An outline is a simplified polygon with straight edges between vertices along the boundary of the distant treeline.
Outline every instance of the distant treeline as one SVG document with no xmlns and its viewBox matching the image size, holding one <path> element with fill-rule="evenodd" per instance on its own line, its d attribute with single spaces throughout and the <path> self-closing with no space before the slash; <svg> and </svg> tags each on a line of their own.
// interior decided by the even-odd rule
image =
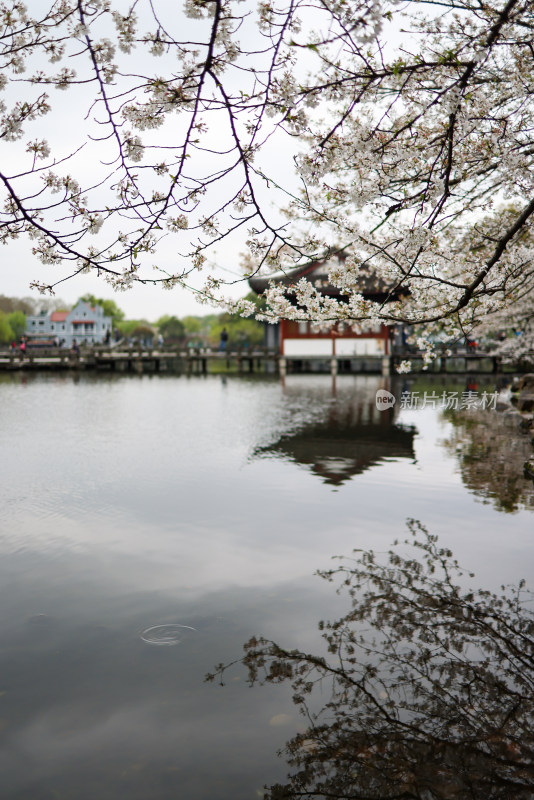
<svg viewBox="0 0 534 800">
<path fill-rule="evenodd" d="M 143 319 L 129 320 L 114 300 L 99 298 L 87 293 L 79 299 L 94 305 L 101 305 L 106 316 L 111 317 L 114 330 L 118 331 L 125 339 L 144 341 L 160 336 L 168 343 L 182 343 L 197 346 L 216 346 L 219 341 L 222 330 L 227 329 L 229 345 L 254 346 L 263 344 L 263 326 L 256 320 L 226 313 L 179 317 L 169 314 L 164 315 L 154 322 Z M 26 316 L 56 310 L 68 310 L 69 306 L 64 301 L 54 298 L 19 298 L 0 295 L 0 343 L 4 344 L 19 340 L 26 330 Z M 246 296 L 260 307 L 262 300 L 252 293 Z"/>
</svg>

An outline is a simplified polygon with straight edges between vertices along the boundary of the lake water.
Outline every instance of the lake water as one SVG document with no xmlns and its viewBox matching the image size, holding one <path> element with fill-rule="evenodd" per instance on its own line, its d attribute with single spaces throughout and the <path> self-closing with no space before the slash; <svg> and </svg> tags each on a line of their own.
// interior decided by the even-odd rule
<svg viewBox="0 0 534 800">
<path fill-rule="evenodd" d="M 454 421 L 437 407 L 376 411 L 376 389 L 387 388 L 398 398 L 403 385 L 388 378 L 345 376 L 288 376 L 284 385 L 276 378 L 43 375 L 2 377 L 0 384 L 0 440 L 2 444 L 0 596 L 0 716 L 2 799 L 145 800 L 238 800 L 261 797 L 263 786 L 284 778 L 288 768 L 275 753 L 302 725 L 285 685 L 249 689 L 242 670 L 231 671 L 224 687 L 203 681 L 215 664 L 240 658 L 244 641 L 258 633 L 292 647 L 314 648 L 319 620 L 343 613 L 344 602 L 314 571 L 331 567 L 331 557 L 370 547 L 380 553 L 406 534 L 406 519 L 418 519 L 490 588 L 525 578 L 534 585 L 532 482 L 521 476 L 524 454 L 532 451 L 528 437 L 521 441 L 492 410 L 485 411 L 490 426 L 464 418 Z M 451 389 L 444 379 L 427 377 L 420 391 Z"/>
</svg>

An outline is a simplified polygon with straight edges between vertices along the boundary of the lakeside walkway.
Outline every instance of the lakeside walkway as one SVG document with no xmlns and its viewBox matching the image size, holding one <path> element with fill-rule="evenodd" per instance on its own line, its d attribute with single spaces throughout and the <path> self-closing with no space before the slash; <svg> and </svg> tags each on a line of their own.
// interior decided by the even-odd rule
<svg viewBox="0 0 534 800">
<path fill-rule="evenodd" d="M 83 348 L 77 351 L 60 348 L 30 348 L 23 354 L 18 350 L 0 349 L 0 372 L 35 370 L 94 370 L 143 373 L 178 372 L 189 374 L 206 374 L 211 370 L 221 372 L 276 372 L 283 375 L 293 372 L 363 373 L 388 375 L 395 374 L 397 366 L 404 360 L 411 360 L 413 372 L 422 372 L 423 356 L 419 353 L 397 353 L 387 356 L 363 356 L 324 358 L 312 357 L 286 358 L 273 349 L 264 348 L 244 349 L 230 349 L 226 352 L 213 351 L 208 348 L 198 349 L 189 349 L 177 347 L 157 347 L 119 346 L 113 347 L 98 346 Z M 503 372 L 516 372 L 529 371 L 533 368 L 525 364 L 504 364 L 501 356 L 485 352 L 464 352 L 439 357 L 429 366 L 428 373 L 458 374 L 471 373 L 497 374 Z"/>
<path fill-rule="evenodd" d="M 215 363 L 229 369 L 233 366 L 239 372 L 265 369 L 266 362 L 275 366 L 270 368 L 277 371 L 279 358 L 277 352 L 263 348 L 250 350 L 230 350 L 226 352 L 210 351 L 209 349 L 193 350 L 183 348 L 161 347 L 120 346 L 116 347 L 95 346 L 82 348 L 78 350 L 59 348 L 29 348 L 25 353 L 8 349 L 0 350 L 0 371 L 43 370 L 102 370 L 122 372 L 191 372 L 208 373 L 208 363 Z"/>
</svg>

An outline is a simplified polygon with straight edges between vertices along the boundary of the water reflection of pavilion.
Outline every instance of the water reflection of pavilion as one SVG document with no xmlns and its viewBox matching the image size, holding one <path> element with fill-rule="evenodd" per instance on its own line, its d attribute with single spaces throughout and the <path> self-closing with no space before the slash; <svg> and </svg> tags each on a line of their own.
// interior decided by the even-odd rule
<svg viewBox="0 0 534 800">
<path fill-rule="evenodd" d="M 308 467 L 326 483 L 333 485 L 340 485 L 374 466 L 391 460 L 415 458 L 413 442 L 415 431 L 413 427 L 396 424 L 397 409 L 393 408 L 386 411 L 379 411 L 376 406 L 376 388 L 384 388 L 373 380 L 371 385 L 362 391 L 337 392 L 335 398 L 326 408 L 323 416 L 300 426 L 296 430 L 283 434 L 275 443 L 256 449 L 255 456 L 276 455 Z"/>
</svg>

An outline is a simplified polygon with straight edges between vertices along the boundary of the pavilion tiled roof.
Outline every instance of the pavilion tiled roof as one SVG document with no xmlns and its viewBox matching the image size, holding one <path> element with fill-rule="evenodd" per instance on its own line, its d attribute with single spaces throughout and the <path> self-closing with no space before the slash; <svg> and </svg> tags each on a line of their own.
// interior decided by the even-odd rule
<svg viewBox="0 0 534 800">
<path fill-rule="evenodd" d="M 336 297 L 341 300 L 345 294 L 342 290 L 330 283 L 328 275 L 329 269 L 329 258 L 308 263 L 283 273 L 266 276 L 254 276 L 249 279 L 249 284 L 252 290 L 261 295 L 272 282 L 290 287 L 295 285 L 302 278 L 307 278 L 323 295 Z M 365 297 L 371 298 L 382 301 L 396 299 L 399 293 L 392 285 L 388 285 L 369 267 L 361 269 L 358 291 Z M 343 261 L 347 256 L 340 253 L 339 258 Z"/>
</svg>

